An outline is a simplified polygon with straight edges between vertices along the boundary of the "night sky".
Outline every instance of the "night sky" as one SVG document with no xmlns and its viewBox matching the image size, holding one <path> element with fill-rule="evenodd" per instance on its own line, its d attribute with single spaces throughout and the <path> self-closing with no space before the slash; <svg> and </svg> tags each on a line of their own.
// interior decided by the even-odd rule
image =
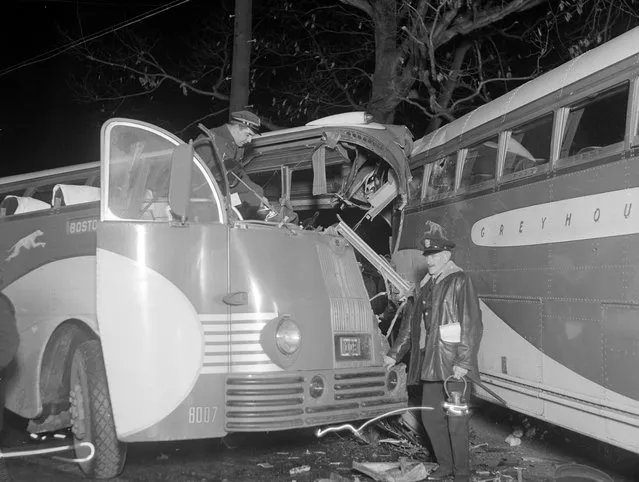
<svg viewBox="0 0 639 482">
<path fill-rule="evenodd" d="M 70 87 L 70 72 L 79 72 L 81 65 L 75 57 L 67 53 L 9 72 L 9 68 L 68 43 L 62 32 L 75 39 L 80 38 L 80 24 L 85 37 L 171 2 L 155 0 L 132 0 L 127 2 L 116 0 L 20 0 L 3 3 L 3 16 L 5 26 L 0 34 L 0 113 L 0 146 L 2 154 L 0 165 L 0 177 L 99 160 L 99 132 L 102 122 L 111 116 L 100 111 L 100 105 L 79 103 Z M 185 4 L 145 21 L 145 26 L 152 30 L 167 27 L 169 23 L 186 22 L 191 4 Z M 7 28 L 10 23 L 14 28 Z"/>
</svg>

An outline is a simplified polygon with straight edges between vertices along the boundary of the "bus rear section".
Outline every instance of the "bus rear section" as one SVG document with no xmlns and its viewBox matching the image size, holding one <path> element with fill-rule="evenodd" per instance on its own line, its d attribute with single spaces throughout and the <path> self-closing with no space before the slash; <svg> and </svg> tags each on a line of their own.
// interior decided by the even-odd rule
<svg viewBox="0 0 639 482">
<path fill-rule="evenodd" d="M 404 368 L 387 371 L 382 366 L 382 342 L 352 247 L 337 235 L 304 230 L 294 225 L 230 219 L 226 200 L 207 166 L 181 140 L 153 125 L 117 118 L 102 127 L 102 165 L 67 170 L 19 180 L 23 195 L 45 179 L 66 180 L 91 189 L 95 197 L 88 203 L 43 206 L 38 212 L 10 214 L 0 224 L 8 253 L 15 241 L 25 240 L 17 255 L 3 262 L 5 275 L 10 262 L 18 275 L 3 280 L 2 290 L 14 304 L 21 342 L 14 378 L 9 382 L 9 408 L 30 420 L 34 432 L 71 428 L 76 441 L 93 443 L 96 456 L 80 465 L 88 477 L 113 478 L 124 468 L 127 443 L 221 437 L 230 432 L 278 430 L 369 418 L 407 405 Z M 39 282 L 18 288 L 19 282 L 38 278 Z"/>
</svg>

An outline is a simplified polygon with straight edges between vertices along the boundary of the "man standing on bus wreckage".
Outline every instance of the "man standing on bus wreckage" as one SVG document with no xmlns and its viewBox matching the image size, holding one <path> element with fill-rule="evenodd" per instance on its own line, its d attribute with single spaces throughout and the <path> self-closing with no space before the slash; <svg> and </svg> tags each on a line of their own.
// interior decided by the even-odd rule
<svg viewBox="0 0 639 482">
<path fill-rule="evenodd" d="M 230 192 L 236 194 L 241 204 L 237 206 L 244 219 L 260 219 L 270 221 L 282 221 L 288 214 L 289 222 L 297 221 L 297 216 L 289 206 L 281 206 L 276 203 L 271 203 L 265 198 L 263 188 L 254 182 L 245 171 L 242 162 L 245 147 L 251 143 L 252 139 L 258 136 L 261 123 L 260 118 L 252 112 L 244 110 L 231 113 L 229 122 L 221 126 L 211 129 L 211 133 L 215 136 L 217 150 L 228 173 Z M 211 170 L 218 183 L 223 183 L 223 177 L 215 159 L 211 145 L 202 145 L 196 150 Z M 200 135 L 198 139 L 204 137 Z"/>
<path fill-rule="evenodd" d="M 446 391 L 463 393 L 462 403 L 467 404 L 470 393 L 470 383 L 465 390 L 465 382 L 479 377 L 477 356 L 483 330 L 479 301 L 470 277 L 451 260 L 451 252 L 455 245 L 447 236 L 440 225 L 427 220 L 424 231 L 417 241 L 417 248 L 423 251 L 429 271 L 419 284 L 403 319 L 397 339 L 383 361 L 389 369 L 409 351 L 411 355 L 408 370 L 408 385 L 422 384 L 422 406 L 432 406 L 435 410 L 421 410 L 422 420 L 439 466 L 426 480 L 449 480 L 453 478 L 457 482 L 470 481 L 469 438 L 469 416 L 447 416 L 444 407 Z"/>
</svg>

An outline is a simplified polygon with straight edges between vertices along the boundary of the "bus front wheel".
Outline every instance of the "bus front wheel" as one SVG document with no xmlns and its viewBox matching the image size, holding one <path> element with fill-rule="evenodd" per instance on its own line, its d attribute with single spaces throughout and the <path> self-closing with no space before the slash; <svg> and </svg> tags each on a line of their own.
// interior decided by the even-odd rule
<svg viewBox="0 0 639 482">
<path fill-rule="evenodd" d="M 72 358 L 70 378 L 70 394 L 72 429 L 76 442 L 91 442 L 95 448 L 95 454 L 90 460 L 79 463 L 82 472 L 89 477 L 103 479 L 116 477 L 122 470 L 126 459 L 126 444 L 121 443 L 117 438 L 104 365 L 101 347 L 98 340 L 89 340 L 78 345 Z M 85 446 L 81 446 L 76 449 L 76 458 L 83 458 L 90 454 L 90 450 Z"/>
</svg>

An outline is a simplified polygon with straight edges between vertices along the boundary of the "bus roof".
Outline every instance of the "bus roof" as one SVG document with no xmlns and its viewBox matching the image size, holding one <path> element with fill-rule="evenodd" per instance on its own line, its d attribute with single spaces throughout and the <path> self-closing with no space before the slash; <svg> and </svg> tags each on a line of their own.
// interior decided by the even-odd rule
<svg viewBox="0 0 639 482">
<path fill-rule="evenodd" d="M 415 142 L 411 155 L 413 157 L 442 145 L 453 139 L 482 125 L 528 104 L 551 93 L 556 92 L 577 81 L 633 56 L 639 54 L 639 26 L 611 40 L 600 46 L 588 51 L 572 60 L 518 87 L 511 91 L 426 135 Z"/>
<path fill-rule="evenodd" d="M 100 165 L 100 162 L 93 162 L 89 163 L 86 163 L 39 171 L 0 178 L 0 186 L 9 184 L 38 179 L 65 174 L 69 174 L 85 170 L 94 169 L 98 169 Z"/>
</svg>

